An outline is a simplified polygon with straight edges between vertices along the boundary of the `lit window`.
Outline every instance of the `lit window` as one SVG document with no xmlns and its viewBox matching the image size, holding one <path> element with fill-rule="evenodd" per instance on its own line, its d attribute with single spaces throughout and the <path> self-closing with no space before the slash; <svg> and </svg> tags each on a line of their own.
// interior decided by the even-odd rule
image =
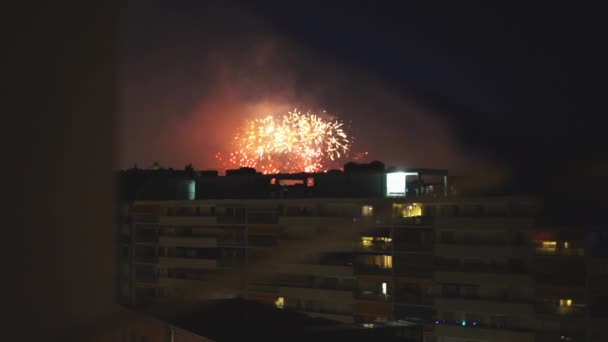
<svg viewBox="0 0 608 342">
<path fill-rule="evenodd" d="M 405 197 L 406 193 L 406 174 L 403 172 L 395 172 L 386 174 L 386 197 Z"/>
<path fill-rule="evenodd" d="M 393 204 L 394 212 L 397 217 L 415 217 L 422 216 L 422 207 L 420 204 L 416 203 L 411 203 L 409 204 Z"/>
<path fill-rule="evenodd" d="M 270 183 L 271 185 L 275 185 L 276 183 L 276 178 L 271 178 Z"/>
<path fill-rule="evenodd" d="M 313 187 L 315 184 L 314 178 L 312 177 L 308 177 L 306 181 L 307 188 L 308 187 Z"/>
<path fill-rule="evenodd" d="M 373 214 L 373 206 L 367 205 L 363 206 L 362 207 L 362 216 L 367 217 L 372 216 Z"/>
<path fill-rule="evenodd" d="M 291 186 L 300 185 L 304 184 L 304 180 L 300 179 L 280 179 L 279 181 L 279 185 L 284 186 Z"/>
<path fill-rule="evenodd" d="M 571 307 L 572 305 L 572 300 L 570 299 L 560 299 L 559 303 L 560 307 Z"/>
<path fill-rule="evenodd" d="M 275 306 L 280 309 L 283 309 L 284 307 L 284 297 L 278 297 L 276 301 L 275 302 Z"/>
<path fill-rule="evenodd" d="M 371 246 L 373 243 L 373 237 L 361 237 L 361 239 L 363 246 Z"/>
<path fill-rule="evenodd" d="M 382 293 L 383 295 L 387 295 L 387 283 L 385 282 L 383 282 L 381 286 L 382 286 Z"/>
<path fill-rule="evenodd" d="M 390 255 L 379 255 L 381 256 L 377 256 L 377 265 L 382 268 L 386 269 L 390 269 L 393 267 L 392 262 L 392 256 Z"/>
<path fill-rule="evenodd" d="M 541 241 L 540 247 L 537 249 L 539 252 L 548 253 L 552 253 L 556 252 L 557 246 L 557 242 L 555 241 Z"/>
<path fill-rule="evenodd" d="M 564 242 L 564 248 L 567 249 L 569 248 L 569 242 L 565 241 L 567 242 Z"/>
</svg>

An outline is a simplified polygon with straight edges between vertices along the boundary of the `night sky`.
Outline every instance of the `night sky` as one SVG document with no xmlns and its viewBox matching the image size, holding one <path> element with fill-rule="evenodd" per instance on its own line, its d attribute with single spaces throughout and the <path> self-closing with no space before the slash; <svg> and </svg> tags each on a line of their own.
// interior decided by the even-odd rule
<svg viewBox="0 0 608 342">
<path fill-rule="evenodd" d="M 369 160 L 383 160 L 387 165 L 448 168 L 454 174 L 482 174 L 506 181 L 515 188 L 551 197 L 560 196 L 571 187 L 584 194 L 597 187 L 607 169 L 602 117 L 606 111 L 600 97 L 602 87 L 591 86 L 603 63 L 600 53 L 603 30 L 598 10 L 567 7 L 520 7 L 492 4 L 463 7 L 452 2 L 365 6 L 278 2 L 262 7 L 236 2 L 134 2 L 124 8 L 121 26 L 120 75 L 120 167 L 146 166 L 154 162 L 180 168 L 191 162 L 199 169 L 218 168 L 213 155 L 228 148 L 227 139 L 241 121 L 255 113 L 295 108 L 325 109 L 348 122 L 355 139 L 354 151 L 369 151 Z"/>
</svg>

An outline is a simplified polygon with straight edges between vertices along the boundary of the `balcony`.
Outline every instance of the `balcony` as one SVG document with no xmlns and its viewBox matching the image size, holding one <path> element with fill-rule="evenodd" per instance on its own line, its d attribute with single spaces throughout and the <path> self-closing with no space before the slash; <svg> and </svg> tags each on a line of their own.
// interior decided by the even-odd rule
<svg viewBox="0 0 608 342">
<path fill-rule="evenodd" d="M 267 214 L 249 213 L 247 221 L 250 224 L 277 224 L 278 222 L 278 216 L 274 214 Z"/>
<path fill-rule="evenodd" d="M 456 284 L 508 284 L 513 287 L 518 288 L 533 288 L 535 285 L 534 277 L 532 275 L 516 274 L 503 274 L 487 273 L 465 272 L 443 271 L 436 271 L 433 276 L 435 283 Z"/>
<path fill-rule="evenodd" d="M 157 256 L 135 256 L 134 261 L 135 259 L 135 263 L 150 264 L 158 264 L 159 261 L 159 257 Z"/>
<path fill-rule="evenodd" d="M 246 244 L 244 239 L 238 238 L 228 238 L 218 237 L 217 239 L 217 243 L 218 247 L 242 247 L 244 248 Z"/>
<path fill-rule="evenodd" d="M 279 289 L 279 295 L 287 299 L 288 301 L 298 299 L 305 301 L 309 300 L 323 301 L 353 305 L 353 294 L 351 290 L 346 291 L 336 290 L 320 289 L 297 287 L 289 287 L 281 286 Z"/>
<path fill-rule="evenodd" d="M 434 217 L 422 216 L 418 216 L 416 217 L 394 217 L 391 219 L 391 223 L 395 225 L 402 226 L 429 226 L 433 225 L 434 221 Z"/>
<path fill-rule="evenodd" d="M 174 237 L 160 236 L 158 243 L 159 245 L 165 247 L 183 247 L 204 248 L 202 247 L 210 248 L 214 248 L 218 246 L 217 240 L 216 238 L 202 237 Z"/>
<path fill-rule="evenodd" d="M 451 229 L 462 229 L 463 226 L 473 230 L 481 230 L 483 231 L 490 227 L 494 230 L 506 231 L 524 229 L 522 230 L 531 229 L 534 227 L 534 219 L 532 218 L 495 217 L 436 217 L 434 221 L 436 230 Z"/>
<path fill-rule="evenodd" d="M 350 324 L 354 323 L 354 319 L 352 313 L 336 313 L 328 310 L 324 310 L 320 309 L 321 310 L 309 311 L 311 310 L 300 311 L 310 317 L 317 318 L 321 318 L 334 321 L 343 323 Z"/>
<path fill-rule="evenodd" d="M 585 317 L 587 311 L 587 307 L 575 306 L 564 307 L 549 303 L 536 303 L 535 308 L 537 313 L 547 315 L 554 316 L 577 317 Z"/>
<path fill-rule="evenodd" d="M 384 294 L 376 292 L 359 290 L 359 291 L 355 292 L 355 296 L 354 294 L 355 299 L 374 301 L 385 302 L 389 302 L 392 300 L 392 296 L 389 294 Z"/>
<path fill-rule="evenodd" d="M 325 225 L 330 227 L 349 226 L 353 224 L 353 217 L 332 217 L 310 216 L 278 216 L 278 224 L 283 225 L 298 225 L 317 226 L 321 226 Z"/>
<path fill-rule="evenodd" d="M 345 266 L 332 265 L 310 264 L 297 264 L 280 264 L 274 269 L 278 273 L 283 273 L 302 274 L 325 277 L 346 277 L 353 276 L 353 267 Z"/>
<path fill-rule="evenodd" d="M 375 242 L 369 243 L 361 242 L 357 242 L 353 244 L 353 249 L 358 252 L 375 252 L 384 253 L 389 252 L 391 251 L 393 246 L 391 242 Z"/>
<path fill-rule="evenodd" d="M 449 322 L 435 321 L 440 323 L 437 323 L 434 328 L 436 336 L 443 337 L 452 337 L 461 338 L 464 340 L 477 340 L 503 342 L 511 342 L 515 341 L 520 342 L 534 342 L 536 336 L 535 332 L 527 329 L 522 329 L 515 327 L 496 327 L 479 323 L 475 326 L 462 326 L 460 322 Z"/>
<path fill-rule="evenodd" d="M 158 281 L 159 285 L 163 287 L 178 288 L 184 288 L 191 289 L 200 288 L 206 285 L 208 282 L 204 280 L 184 279 L 164 277 L 160 277 Z"/>
<path fill-rule="evenodd" d="M 412 293 L 406 292 L 400 288 L 395 291 L 395 302 L 401 304 L 418 305 L 431 306 L 434 302 L 434 298 L 430 296 L 419 293 Z"/>
<path fill-rule="evenodd" d="M 214 216 L 159 216 L 159 224 L 169 226 L 206 226 L 213 225 L 217 224 L 218 219 Z"/>
<path fill-rule="evenodd" d="M 159 264 L 163 267 L 182 268 L 190 268 L 213 269 L 217 269 L 217 261 L 212 259 L 185 258 L 173 257 L 159 257 L 158 260 Z"/>
<path fill-rule="evenodd" d="M 453 298 L 445 297 L 436 297 L 434 301 L 436 310 L 455 312 L 461 311 L 492 314 L 497 312 L 508 315 L 516 315 L 535 314 L 535 309 L 532 303 L 523 301 L 519 303 L 515 303 L 509 299 L 505 300 L 473 298 L 469 298 L 458 296 Z"/>
<path fill-rule="evenodd" d="M 516 264 L 511 265 L 504 263 L 463 263 L 456 260 L 439 260 L 436 258 L 434 265 L 434 270 L 437 272 L 458 272 L 481 273 L 508 274 L 528 274 L 529 272 L 525 266 Z"/>
<path fill-rule="evenodd" d="M 394 272 L 392 268 L 386 268 L 373 264 L 365 264 L 355 263 L 354 266 L 354 273 L 358 275 L 390 275 Z"/>
<path fill-rule="evenodd" d="M 246 224 L 247 221 L 245 216 L 218 216 L 217 219 L 217 223 L 220 224 Z"/>
<path fill-rule="evenodd" d="M 478 242 L 472 243 L 463 242 L 453 243 L 442 243 L 444 242 L 435 244 L 434 248 L 434 255 L 443 257 L 454 258 L 470 258 L 474 259 L 491 258 L 502 258 L 506 259 L 511 258 L 517 258 L 524 259 L 532 257 L 534 253 L 532 248 L 530 246 L 520 245 L 509 245 L 489 242 L 485 243 Z"/>
</svg>

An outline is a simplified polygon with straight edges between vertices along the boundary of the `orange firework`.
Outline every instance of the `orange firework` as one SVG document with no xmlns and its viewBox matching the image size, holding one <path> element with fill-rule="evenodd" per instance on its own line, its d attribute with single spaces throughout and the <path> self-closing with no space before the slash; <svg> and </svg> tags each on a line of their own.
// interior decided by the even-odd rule
<svg viewBox="0 0 608 342">
<path fill-rule="evenodd" d="M 345 156 L 351 146 L 347 135 L 343 129 L 343 123 L 337 120 L 331 120 L 325 112 L 320 115 L 308 112 L 302 113 L 295 109 L 285 114 L 277 114 L 247 121 L 234 137 L 233 143 L 235 148 L 233 152 L 229 154 L 228 160 L 223 160 L 230 167 L 252 167 L 263 173 L 296 172 L 321 172 L 326 167 L 325 163 L 335 161 Z M 222 159 L 218 153 L 218 159 Z"/>
</svg>

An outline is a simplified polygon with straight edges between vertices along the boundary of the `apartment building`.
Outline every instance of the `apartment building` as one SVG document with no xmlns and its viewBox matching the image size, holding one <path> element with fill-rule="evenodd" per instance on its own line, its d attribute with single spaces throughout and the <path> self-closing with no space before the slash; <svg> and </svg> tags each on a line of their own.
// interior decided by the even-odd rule
<svg viewBox="0 0 608 342">
<path fill-rule="evenodd" d="M 571 236 L 565 231 L 537 228 L 534 220 L 537 204 L 529 198 L 498 196 L 489 197 L 455 196 L 449 184 L 446 171 L 416 169 L 324 174 L 262 175 L 248 172 L 197 179 L 195 193 L 181 190 L 167 197 L 133 201 L 123 233 L 125 244 L 122 261 L 124 272 L 120 287 L 123 301 L 136 304 L 176 297 L 198 299 L 242 297 L 332 320 L 370 327 L 392 325 L 420 325 L 424 332 L 420 340 L 437 342 L 484 341 L 525 341 L 584 340 L 589 333 L 587 311 L 587 264 L 583 235 Z M 192 189 L 183 185 L 175 189 Z"/>
</svg>

